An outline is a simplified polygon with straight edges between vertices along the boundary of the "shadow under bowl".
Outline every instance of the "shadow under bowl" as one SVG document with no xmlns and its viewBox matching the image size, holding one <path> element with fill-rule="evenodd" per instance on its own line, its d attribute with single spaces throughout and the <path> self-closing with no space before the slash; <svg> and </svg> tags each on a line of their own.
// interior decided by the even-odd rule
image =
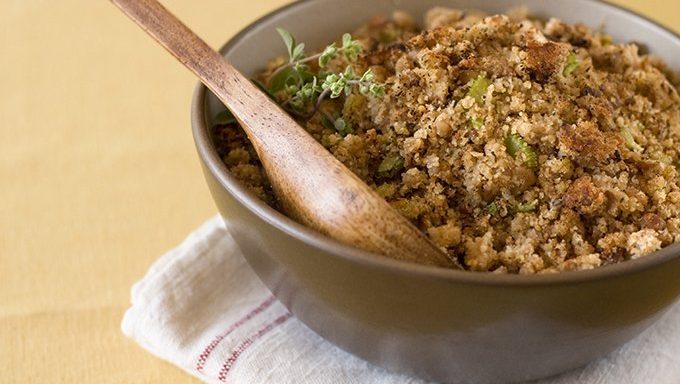
<svg viewBox="0 0 680 384">
<path fill-rule="evenodd" d="M 197 86 L 192 105 L 193 134 L 208 185 L 219 210 L 251 267 L 282 303 L 309 328 L 345 350 L 379 366 L 431 380 L 454 383 L 516 382 L 549 376 L 578 367 L 608 353 L 627 342 L 653 323 L 680 295 L 680 243 L 643 258 L 593 270 L 547 275 L 525 276 L 472 273 L 407 264 L 340 244 L 295 222 L 263 203 L 230 175 L 216 151 L 210 137 L 211 118 L 222 108 L 220 102 L 202 85 Z M 420 18 L 427 9 L 437 5 L 500 12 L 523 4 L 540 17 L 556 16 L 570 23 L 581 22 L 594 27 L 601 25 L 618 41 L 642 41 L 650 51 L 676 66 L 680 65 L 680 37 L 647 19 L 607 3 L 585 0 L 564 1 L 524 0 L 437 1 L 433 0 L 302 0 L 275 11 L 259 19 L 229 41 L 221 51 L 244 73 L 254 74 L 271 58 L 284 53 L 274 28 L 283 26 L 311 47 L 320 48 L 344 32 L 353 30 L 371 16 L 403 9 Z M 333 14 L 332 23 L 315 16 Z"/>
</svg>

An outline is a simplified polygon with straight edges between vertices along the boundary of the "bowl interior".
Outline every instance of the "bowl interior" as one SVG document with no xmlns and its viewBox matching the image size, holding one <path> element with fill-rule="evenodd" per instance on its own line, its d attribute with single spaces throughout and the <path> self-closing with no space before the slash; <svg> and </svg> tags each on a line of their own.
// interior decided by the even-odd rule
<svg viewBox="0 0 680 384">
<path fill-rule="evenodd" d="M 379 15 L 389 16 L 394 10 L 404 10 L 412 15 L 419 23 L 428 9 L 437 6 L 444 6 L 461 9 L 476 9 L 492 13 L 502 13 L 514 7 L 526 6 L 532 15 L 544 19 L 556 17 L 570 23 L 582 23 L 594 28 L 601 28 L 612 36 L 616 42 L 639 42 L 653 54 L 662 58 L 673 70 L 680 70 L 680 37 L 655 23 L 632 12 L 601 1 L 591 0 L 574 0 L 562 2 L 543 0 L 376 0 L 369 2 L 362 0 L 302 0 L 284 7 L 259 19 L 230 40 L 221 50 L 241 72 L 253 76 L 271 59 L 285 54 L 285 49 L 276 30 L 278 26 L 290 31 L 313 50 L 324 46 L 346 32 L 354 30 L 372 16 Z M 290 234 L 327 249 L 336 254 L 367 260 L 417 273 L 426 273 L 467 280 L 467 277 L 477 280 L 480 276 L 462 276 L 470 273 L 414 265 L 383 258 L 376 259 L 374 255 L 338 243 L 298 224 L 263 203 L 229 175 L 211 145 L 205 141 L 207 127 L 211 127 L 214 116 L 224 108 L 221 102 L 211 93 L 200 87 L 194 99 L 194 108 L 204 111 L 200 122 L 205 122 L 202 134 L 195 135 L 199 151 L 210 168 L 229 190 L 266 221 L 286 231 Z M 493 276 L 494 283 L 554 283 L 574 280 L 575 275 L 588 279 L 658 264 L 680 256 L 680 244 L 676 244 L 647 257 L 590 271 L 564 272 L 557 275 L 519 276 Z M 317 17 L 324 14 L 333 14 L 333 22 L 329 23 L 327 17 Z"/>
</svg>

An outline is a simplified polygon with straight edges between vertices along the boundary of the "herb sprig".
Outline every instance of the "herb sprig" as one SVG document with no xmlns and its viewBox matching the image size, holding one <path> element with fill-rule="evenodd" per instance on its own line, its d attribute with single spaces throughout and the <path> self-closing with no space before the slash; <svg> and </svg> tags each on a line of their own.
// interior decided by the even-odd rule
<svg viewBox="0 0 680 384">
<path fill-rule="evenodd" d="M 338 46 L 334 43 L 328 45 L 322 52 L 309 56 L 305 55 L 305 43 L 299 43 L 291 33 L 283 29 L 277 29 L 287 49 L 288 61 L 275 69 L 269 79 L 267 87 L 270 93 L 277 95 L 280 104 L 289 112 L 303 118 L 310 118 L 320 111 L 322 101 L 327 98 L 336 99 L 343 95 L 348 96 L 355 90 L 364 95 L 383 96 L 385 91 L 384 85 L 375 82 L 375 76 L 370 69 L 359 75 L 354 70 L 353 63 L 357 60 L 363 49 L 360 43 L 349 34 L 344 34 L 342 38 L 342 45 Z M 344 136 L 351 131 L 349 124 L 340 117 L 332 117 L 322 112 L 322 121 L 327 122 L 332 122 L 331 126 Z M 343 71 L 337 72 L 328 69 L 329 63 L 342 55 L 348 64 Z M 318 69 L 313 70 L 312 62 L 316 62 Z"/>
<path fill-rule="evenodd" d="M 361 74 L 356 73 L 353 65 L 359 57 L 363 49 L 362 45 L 349 34 L 343 34 L 340 47 L 334 43 L 327 46 L 319 53 L 307 56 L 304 43 L 299 43 L 291 33 L 279 27 L 277 30 L 287 50 L 288 60 L 273 71 L 266 85 L 253 80 L 256 85 L 276 101 L 288 112 L 300 118 L 310 119 L 317 113 L 321 113 L 321 121 L 324 126 L 336 130 L 342 137 L 353 132 L 352 125 L 341 116 L 332 116 L 321 109 L 322 101 L 327 98 L 334 99 L 351 94 L 357 90 L 360 94 L 381 97 L 385 94 L 385 85 L 375 81 L 375 74 L 369 69 Z M 236 123 L 236 118 L 226 109 L 219 113 L 214 120 L 217 125 L 226 125 Z M 348 63 L 343 71 L 334 71 L 328 68 L 331 61 L 341 57 Z"/>
</svg>

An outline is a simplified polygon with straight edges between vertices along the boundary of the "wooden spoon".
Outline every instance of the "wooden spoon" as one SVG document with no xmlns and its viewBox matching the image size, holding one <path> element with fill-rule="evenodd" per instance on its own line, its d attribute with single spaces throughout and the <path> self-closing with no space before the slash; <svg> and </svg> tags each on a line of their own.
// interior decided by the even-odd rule
<svg viewBox="0 0 680 384">
<path fill-rule="evenodd" d="M 235 116 L 255 148 L 275 192 L 287 214 L 302 223 L 334 239 L 396 259 L 422 264 L 456 268 L 458 264 L 444 253 L 421 232 L 318 143 L 285 112 L 232 66 L 225 58 L 211 48 L 155 0 L 112 0 L 118 7 L 197 76 L 224 104 Z"/>
</svg>

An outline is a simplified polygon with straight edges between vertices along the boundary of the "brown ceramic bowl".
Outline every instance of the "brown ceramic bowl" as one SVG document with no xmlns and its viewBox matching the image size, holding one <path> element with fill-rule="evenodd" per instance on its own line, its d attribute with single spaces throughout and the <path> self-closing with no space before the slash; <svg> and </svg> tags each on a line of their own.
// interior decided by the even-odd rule
<svg viewBox="0 0 680 384">
<path fill-rule="evenodd" d="M 282 303 L 315 332 L 344 349 L 375 364 L 430 380 L 457 383 L 515 382 L 549 376 L 584 365 L 622 345 L 653 323 L 680 295 L 680 243 L 643 258 L 595 270 L 536 276 L 499 275 L 456 271 L 414 265 L 396 261 L 338 243 L 295 222 L 264 204 L 230 175 L 217 154 L 209 136 L 210 120 L 220 108 L 219 102 L 200 84 L 192 102 L 192 119 L 195 141 L 212 197 L 251 266 Z M 680 38 L 657 24 L 613 5 L 589 0 L 555 1 L 533 0 L 447 0 L 302 0 L 278 10 L 258 20 L 229 41 L 222 51 L 241 71 L 253 74 L 271 58 L 284 53 L 274 27 L 286 28 L 311 47 L 320 47 L 346 31 L 351 31 L 370 16 L 403 9 L 418 17 L 435 4 L 500 12 L 524 3 L 535 15 L 559 17 L 569 22 L 582 22 L 595 27 L 603 24 L 617 41 L 638 41 L 673 65 L 680 68 Z"/>
</svg>

